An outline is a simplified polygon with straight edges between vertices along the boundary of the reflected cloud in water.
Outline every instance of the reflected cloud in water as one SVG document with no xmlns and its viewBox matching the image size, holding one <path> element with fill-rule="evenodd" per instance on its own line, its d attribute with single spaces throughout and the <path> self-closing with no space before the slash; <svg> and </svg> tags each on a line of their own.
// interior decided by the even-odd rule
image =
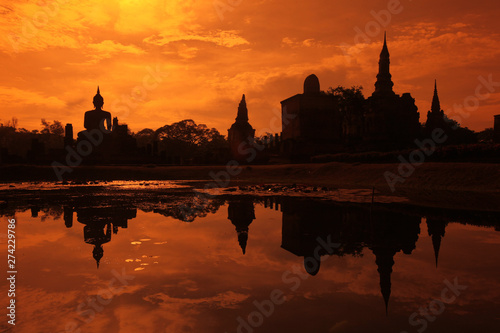
<svg viewBox="0 0 500 333">
<path fill-rule="evenodd" d="M 192 196 L 168 193 L 117 195 L 95 192 L 90 195 L 25 196 L 8 202 L 0 212 L 5 216 L 15 216 L 19 222 L 19 247 L 23 254 L 19 269 L 24 273 L 19 285 L 19 298 L 26 306 L 20 309 L 20 316 L 33 316 L 31 321 L 20 321 L 19 332 L 28 332 L 38 324 L 50 331 L 62 331 L 67 320 L 80 320 L 87 331 L 126 332 L 141 329 L 149 331 L 173 331 L 236 332 L 238 323 L 235 318 L 253 312 L 253 301 L 266 299 L 274 288 L 284 290 L 287 301 L 255 332 L 353 331 L 395 331 L 408 330 L 408 315 L 427 304 L 429 297 L 438 298 L 444 278 L 450 280 L 457 276 L 472 287 L 428 328 L 428 332 L 451 329 L 459 332 L 465 327 L 490 329 L 499 322 L 485 320 L 499 304 L 499 293 L 494 291 L 498 269 L 491 263 L 498 262 L 500 249 L 499 218 L 496 213 L 466 212 L 384 205 L 340 204 L 327 201 L 280 197 L 222 196 L 212 198 L 186 216 L 178 207 L 193 204 Z M 109 281 L 110 271 L 123 269 L 135 276 L 135 280 L 89 323 L 83 323 L 76 307 Z M 294 270 L 303 277 L 300 287 L 294 291 L 282 277 L 287 270 Z M 317 247 L 319 238 L 339 245 L 331 251 Z M 41 320 L 49 315 L 58 319 L 50 322 Z"/>
</svg>

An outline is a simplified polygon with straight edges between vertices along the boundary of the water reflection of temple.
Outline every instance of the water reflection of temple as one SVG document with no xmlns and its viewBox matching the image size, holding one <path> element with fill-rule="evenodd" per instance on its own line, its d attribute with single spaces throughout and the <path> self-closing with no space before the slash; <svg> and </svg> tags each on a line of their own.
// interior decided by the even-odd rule
<svg viewBox="0 0 500 333">
<path fill-rule="evenodd" d="M 113 196 L 108 193 L 96 195 L 85 195 L 77 192 L 72 195 L 58 196 L 17 201 L 13 200 L 9 204 L 0 202 L 0 215 L 13 216 L 17 210 L 29 209 L 33 218 L 39 217 L 40 211 L 44 214 L 40 217 L 42 221 L 49 216 L 57 220 L 63 215 L 65 226 L 72 229 L 75 213 L 78 222 L 84 224 L 83 230 L 85 243 L 93 245 L 92 255 L 96 262 L 98 267 L 104 253 L 104 244 L 111 242 L 112 234 L 117 234 L 120 228 L 127 228 L 129 220 L 136 218 L 138 209 L 144 212 L 150 212 L 185 222 L 191 222 L 217 212 L 221 206 L 225 204 L 225 199 L 215 198 L 194 201 L 192 196 L 181 196 L 177 195 L 156 197 L 149 195 L 145 197 L 137 196 Z M 238 204 L 231 215 L 237 228 L 238 237 L 243 250 L 245 252 L 248 226 L 255 217 L 253 211 L 253 204 L 251 200 L 244 200 Z M 245 223 L 246 219 L 248 224 L 245 230 Z M 249 216 L 254 218 L 248 220 Z"/>
<path fill-rule="evenodd" d="M 391 276 L 394 264 L 394 256 L 400 251 L 409 255 L 415 248 L 420 232 L 421 217 L 398 212 L 374 209 L 358 206 L 336 205 L 330 203 L 316 202 L 301 203 L 296 200 L 286 200 L 281 201 L 283 214 L 282 221 L 282 248 L 296 255 L 304 258 L 304 268 L 310 275 L 316 275 L 320 268 L 321 256 L 328 255 L 345 256 L 343 255 L 360 256 L 364 247 L 371 250 L 375 256 L 381 292 L 387 309 L 391 292 Z M 339 245 L 328 252 L 319 246 L 318 239 L 326 240 L 327 238 Z"/>
<path fill-rule="evenodd" d="M 372 251 L 376 258 L 377 271 L 380 277 L 380 288 L 384 299 L 387 313 L 388 302 L 391 292 L 391 277 L 395 254 L 401 251 L 405 254 L 410 255 L 415 248 L 420 232 L 420 227 L 421 217 L 403 214 L 398 212 L 384 211 L 373 211 L 369 220 L 370 230 L 368 233 L 368 246 Z"/>
<path fill-rule="evenodd" d="M 77 221 L 84 224 L 84 239 L 85 243 L 93 245 L 93 257 L 97 264 L 97 268 L 99 268 L 99 264 L 104 252 L 103 245 L 111 241 L 112 234 L 117 234 L 120 228 L 128 228 L 128 220 L 135 218 L 137 209 L 117 206 L 107 207 L 90 207 L 88 206 L 78 207 L 64 206 L 64 220 L 67 228 L 71 228 L 73 224 L 73 213 L 76 212 L 77 216 Z"/>
<path fill-rule="evenodd" d="M 398 266 L 394 261 L 396 253 L 412 254 L 419 236 L 422 217 L 425 216 L 428 234 L 431 239 L 434 250 L 434 258 L 428 258 L 437 265 L 446 226 L 451 222 L 490 227 L 500 232 L 500 214 L 495 212 L 480 212 L 425 208 L 417 208 L 377 205 L 345 204 L 296 198 L 275 197 L 223 196 L 204 201 L 193 201 L 191 196 L 121 196 L 97 195 L 91 196 L 65 195 L 25 199 L 21 197 L 11 200 L 0 205 L 0 216 L 14 216 L 16 211 L 29 209 L 33 218 L 41 215 L 42 222 L 48 215 L 56 219 L 63 215 L 66 227 L 71 228 L 75 214 L 78 222 L 84 224 L 84 242 L 94 245 L 92 254 L 98 265 L 103 255 L 104 247 L 121 228 L 127 228 L 129 220 L 135 218 L 137 210 L 159 214 L 186 222 L 195 222 L 196 218 L 200 218 L 217 212 L 222 205 L 228 203 L 228 218 L 235 227 L 239 244 L 244 254 L 247 249 L 250 225 L 256 223 L 255 203 L 261 203 L 264 207 L 282 212 L 282 248 L 303 258 L 305 270 L 311 275 L 319 274 L 322 256 L 361 256 L 366 248 L 370 250 L 375 257 L 381 293 L 387 308 L 391 292 L 391 280 L 393 268 Z M 318 238 L 325 240 L 329 237 L 331 242 L 340 245 L 329 251 L 318 247 Z"/>
</svg>

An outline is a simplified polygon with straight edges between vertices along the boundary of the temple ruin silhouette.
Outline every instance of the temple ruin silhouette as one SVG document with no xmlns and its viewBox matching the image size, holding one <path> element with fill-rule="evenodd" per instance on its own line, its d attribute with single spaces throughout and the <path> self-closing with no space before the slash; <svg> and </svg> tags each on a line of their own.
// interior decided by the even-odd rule
<svg viewBox="0 0 500 333">
<path fill-rule="evenodd" d="M 321 91 L 318 77 L 314 74 L 309 75 L 304 81 L 303 92 L 281 101 L 282 119 L 282 132 L 276 136 L 280 142 L 280 153 L 294 159 L 307 159 L 314 155 L 347 151 L 348 147 L 354 146 L 359 150 L 390 150 L 407 147 L 417 138 L 421 135 L 421 128 L 418 109 L 413 98 L 410 93 L 405 93 L 400 96 L 393 91 L 394 85 L 390 71 L 390 56 L 388 48 L 386 34 L 384 40 L 379 59 L 379 68 L 375 84 L 375 89 L 371 96 L 366 99 L 363 105 L 340 106 L 338 97 Z M 229 129 L 229 139 L 233 158 L 239 161 L 241 157 L 235 149 L 245 138 L 252 140 L 254 136 L 254 130 L 248 122 L 248 114 L 244 97 L 238 112 L 236 123 Z M 433 103 L 433 107 L 439 107 L 439 103 Z"/>
<path fill-rule="evenodd" d="M 386 34 L 384 34 L 383 46 L 380 53 L 374 91 L 369 97 L 358 103 L 342 103 L 339 96 L 321 90 L 318 77 L 314 74 L 307 76 L 304 83 L 302 92 L 281 101 L 282 131 L 264 139 L 265 152 L 271 151 L 270 146 L 274 148 L 274 152 L 293 161 L 307 161 L 314 155 L 367 151 L 393 151 L 415 146 L 415 139 L 429 137 L 434 129 L 441 128 L 451 139 L 449 143 L 457 144 L 466 143 L 460 141 L 458 131 L 446 116 L 441 108 L 437 90 L 437 81 L 435 81 L 431 109 L 427 114 L 427 120 L 423 128 L 420 123 L 420 115 L 414 99 L 410 93 L 396 94 L 393 89 L 394 85 L 390 71 L 390 56 Z M 236 150 L 244 141 L 247 145 L 255 140 L 254 135 L 255 131 L 248 121 L 248 113 L 244 97 L 238 110 L 238 117 L 229 131 L 229 139 L 232 156 L 238 162 L 242 161 L 241 151 Z M 500 141 L 500 116 L 495 119 L 495 140 Z"/>
<path fill-rule="evenodd" d="M 305 79 L 303 90 L 303 94 L 298 94 L 281 101 L 282 113 L 282 150 L 284 154 L 303 155 L 316 154 L 338 150 L 339 146 L 342 142 L 342 116 L 335 98 L 321 92 L 319 80 L 316 75 L 312 74 Z"/>
<path fill-rule="evenodd" d="M 84 113 L 84 130 L 78 133 L 75 141 L 73 137 L 73 125 L 70 123 L 66 124 L 65 129 L 64 143 L 67 152 L 76 151 L 83 160 L 88 163 L 106 163 L 131 162 L 138 159 L 139 155 L 136 140 L 129 132 L 127 125 L 120 125 L 117 117 L 113 118 L 110 112 L 103 110 L 104 101 L 98 85 L 96 94 L 93 98 L 94 109 Z"/>
<path fill-rule="evenodd" d="M 84 112 L 83 121 L 84 130 L 78 133 L 74 139 L 73 125 L 69 122 L 64 129 L 65 134 L 56 147 L 48 147 L 42 136 L 33 134 L 25 152 L 13 152 L 10 147 L 0 146 L 0 163 L 17 163 L 50 164 L 55 161 L 64 161 L 70 151 L 77 151 L 85 164 L 199 164 L 223 164 L 233 160 L 241 164 L 266 163 L 272 158 L 282 163 L 301 161 L 308 162 L 317 156 L 344 153 L 351 154 L 361 152 L 395 152 L 416 146 L 413 141 L 430 137 L 435 129 L 442 129 L 447 136 L 446 145 L 456 145 L 477 142 L 475 134 L 447 117 L 441 107 L 436 80 L 430 109 L 423 127 L 420 123 L 420 114 L 411 93 L 395 94 L 390 67 L 391 62 L 387 38 L 384 34 L 373 91 L 366 99 L 361 93 L 357 102 L 345 101 L 345 95 L 334 90 L 322 91 L 319 78 L 313 73 L 305 78 L 302 92 L 281 100 L 281 133 L 268 133 L 262 137 L 255 137 L 256 129 L 250 124 L 247 104 L 251 102 L 244 93 L 239 103 L 235 121 L 228 130 L 227 141 L 223 147 L 214 145 L 207 148 L 203 156 L 185 156 L 178 152 L 170 152 L 176 147 L 167 146 L 156 130 L 146 129 L 155 134 L 140 146 L 126 124 L 122 124 L 109 112 L 104 110 L 104 100 L 99 85 L 92 101 L 95 109 Z M 487 142 L 500 143 L 500 115 L 495 115 L 493 137 L 489 134 Z M 102 142 L 94 144 L 98 135 L 104 136 Z"/>
</svg>

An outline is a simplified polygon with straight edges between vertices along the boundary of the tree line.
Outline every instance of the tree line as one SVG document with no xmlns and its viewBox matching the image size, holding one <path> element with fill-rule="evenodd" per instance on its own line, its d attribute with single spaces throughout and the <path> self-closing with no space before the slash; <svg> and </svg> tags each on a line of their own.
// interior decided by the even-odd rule
<svg viewBox="0 0 500 333">
<path fill-rule="evenodd" d="M 128 135 L 132 136 L 137 141 L 137 148 L 143 148 L 156 142 L 158 149 L 168 152 L 168 154 L 182 157 L 184 159 L 194 159 L 212 154 L 215 152 L 227 149 L 226 138 L 214 128 L 210 128 L 203 124 L 196 124 L 192 119 L 188 119 L 162 126 L 157 129 L 144 128 L 136 133 L 129 131 Z M 51 122 L 41 118 L 41 128 L 30 131 L 24 128 L 19 128 L 19 123 L 17 118 L 13 117 L 12 119 L 5 122 L 0 122 L 0 148 L 7 149 L 9 154 L 23 157 L 27 155 L 32 146 L 33 139 L 44 145 L 45 150 L 58 149 L 64 148 L 64 139 L 65 131 L 61 122 L 57 120 Z M 76 133 L 74 133 L 74 139 L 76 139 Z"/>
</svg>

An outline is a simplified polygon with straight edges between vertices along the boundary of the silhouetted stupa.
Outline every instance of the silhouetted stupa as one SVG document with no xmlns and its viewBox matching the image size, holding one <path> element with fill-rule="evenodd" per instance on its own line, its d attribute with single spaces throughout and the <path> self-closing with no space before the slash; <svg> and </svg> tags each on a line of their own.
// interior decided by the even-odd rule
<svg viewBox="0 0 500 333">
<path fill-rule="evenodd" d="M 377 75 L 377 80 L 375 84 L 375 90 L 374 94 L 390 95 L 394 95 L 393 88 L 394 84 L 392 81 L 392 76 L 390 73 L 390 55 L 388 50 L 386 37 L 386 33 L 384 33 L 384 42 L 382 50 L 380 54 L 379 63 L 379 71 Z"/>
<path fill-rule="evenodd" d="M 425 125 L 425 129 L 427 133 L 427 135 L 431 135 L 432 131 L 437 128 L 443 129 L 444 131 L 447 127 L 444 116 L 444 112 L 441 108 L 437 88 L 437 79 L 435 82 L 434 93 L 432 101 L 431 110 L 427 114 L 427 120 Z"/>
<path fill-rule="evenodd" d="M 248 111 L 244 93 L 238 107 L 237 117 L 235 122 L 228 131 L 228 139 L 233 159 L 241 163 L 254 162 L 248 159 L 252 156 L 248 154 L 248 150 L 253 144 L 253 140 L 255 135 L 255 131 L 248 121 Z"/>
<path fill-rule="evenodd" d="M 386 34 L 384 34 L 384 42 L 379 60 L 379 69 L 375 86 L 375 91 L 367 100 L 366 110 L 364 114 L 364 129 L 363 140 L 366 147 L 377 149 L 385 150 L 401 148 L 409 146 L 420 134 L 420 126 L 418 109 L 415 104 L 415 100 L 410 93 L 405 93 L 400 96 L 394 93 L 393 88 L 392 76 L 390 73 L 390 55 L 388 50 Z"/>
</svg>

